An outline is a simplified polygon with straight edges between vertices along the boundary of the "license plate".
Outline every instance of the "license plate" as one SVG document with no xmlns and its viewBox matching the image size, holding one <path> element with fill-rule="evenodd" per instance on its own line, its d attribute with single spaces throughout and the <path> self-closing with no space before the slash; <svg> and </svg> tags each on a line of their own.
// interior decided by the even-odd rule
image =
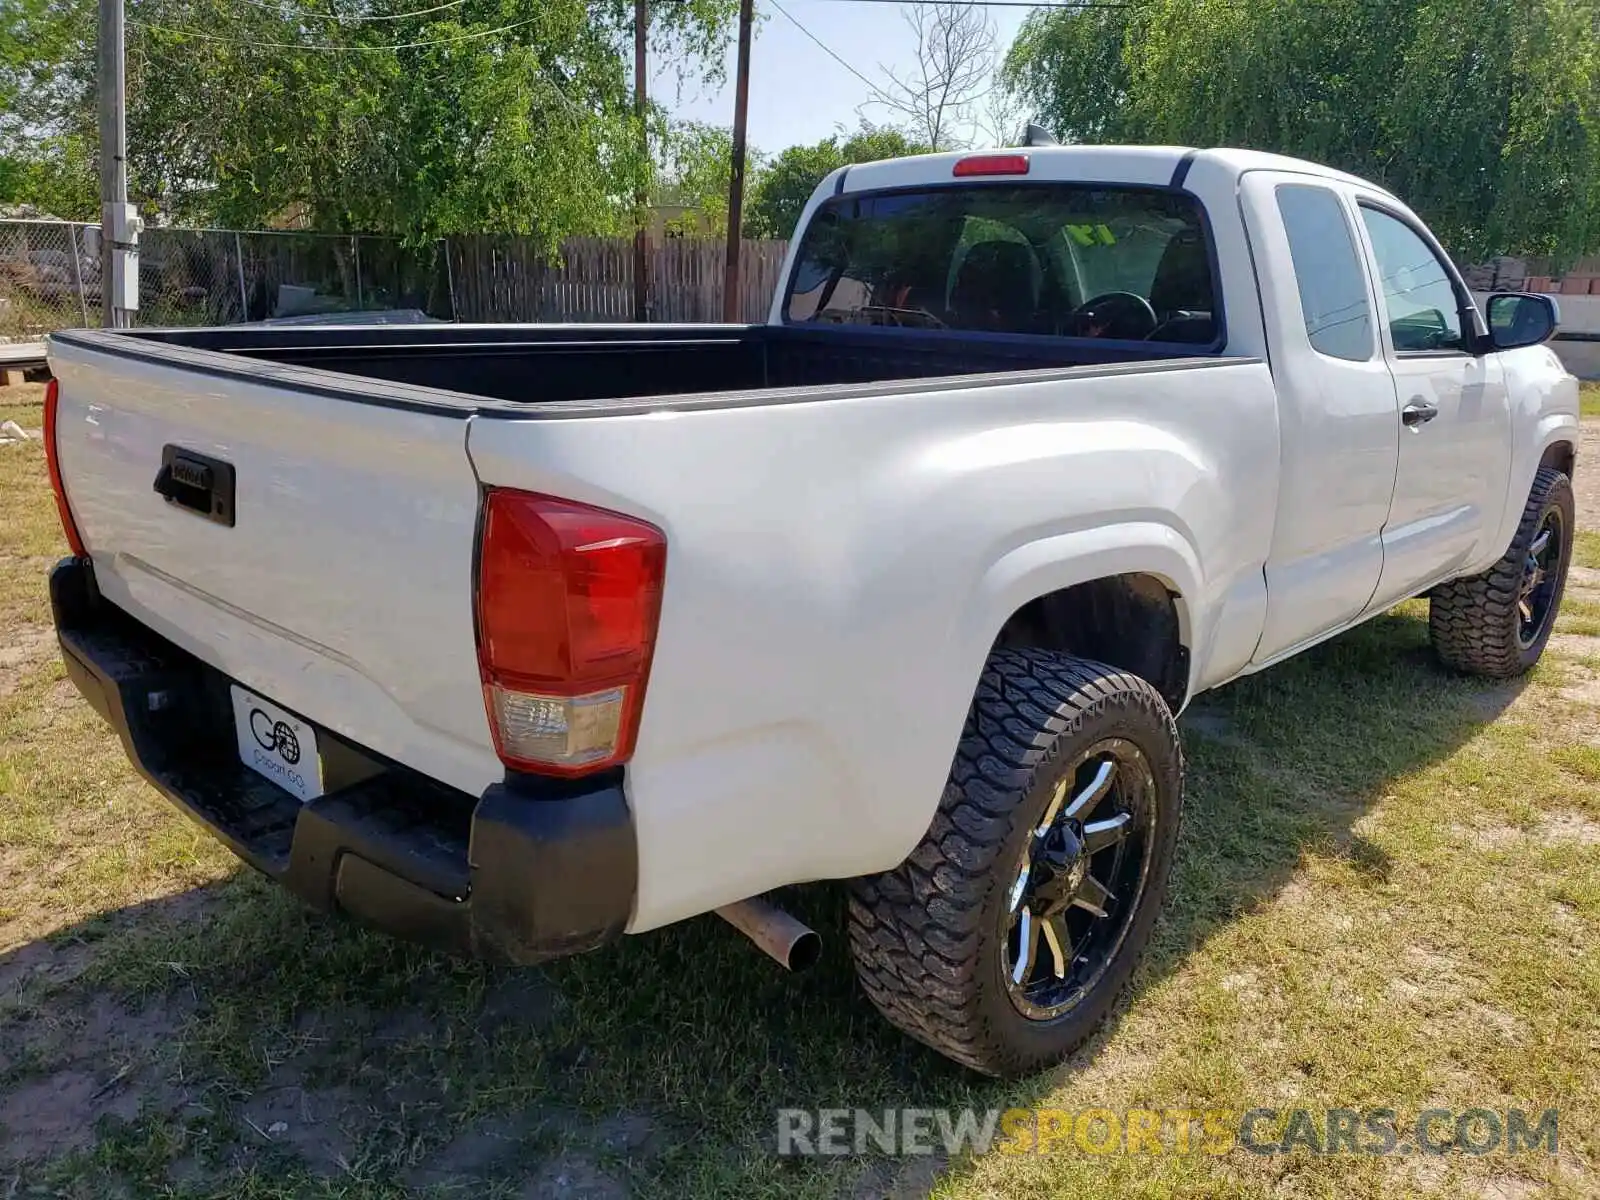
<svg viewBox="0 0 1600 1200">
<path fill-rule="evenodd" d="M 314 799 L 324 793 L 315 729 L 272 703 L 236 685 L 230 688 L 235 721 L 237 742 L 242 762 L 304 802 Z"/>
</svg>

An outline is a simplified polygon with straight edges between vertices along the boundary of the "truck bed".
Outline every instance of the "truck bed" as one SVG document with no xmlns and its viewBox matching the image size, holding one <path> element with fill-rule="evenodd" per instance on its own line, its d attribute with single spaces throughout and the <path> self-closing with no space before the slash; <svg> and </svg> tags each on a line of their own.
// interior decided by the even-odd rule
<svg viewBox="0 0 1600 1200">
<path fill-rule="evenodd" d="M 925 829 L 977 673 L 1002 621 L 1040 586 L 1032 544 L 1081 545 L 1108 572 L 1144 537 L 1165 574 L 1211 613 L 1230 595 L 1246 619 L 1195 632 L 1210 661 L 1237 668 L 1248 654 L 1263 582 L 1256 550 L 1270 535 L 1278 431 L 1274 390 L 1265 363 L 1232 355 L 1132 357 L 1128 345 L 840 328 L 392 326 L 58 333 L 50 344 L 60 401 L 54 441 L 66 501 L 92 565 L 98 602 L 215 674 L 224 706 L 238 687 L 316 730 L 328 788 L 340 784 L 330 746 L 421 776 L 471 802 L 506 780 L 486 716 L 475 629 L 476 556 L 485 489 L 515 489 L 626 515 L 659 528 L 669 546 L 660 620 L 627 788 L 641 856 L 631 929 L 651 928 L 787 882 L 884 869 Z M 214 512 L 156 490 L 165 463 L 177 453 L 210 461 L 228 493 Z M 1150 515 L 1182 509 L 1198 521 L 1182 535 Z M 842 847 L 834 831 L 848 824 L 861 834 Z"/>
<path fill-rule="evenodd" d="M 1079 366 L 1192 358 L 1194 352 L 1169 346 L 1097 345 L 1081 340 L 899 329 L 749 325 L 425 325 L 206 328 L 126 331 L 114 336 L 124 351 L 136 352 L 139 345 L 218 352 L 287 366 L 306 367 L 519 404 L 726 393 Z M 58 340 L 76 340 L 82 333 L 58 334 Z M 88 334 L 102 347 L 104 335 Z"/>
</svg>

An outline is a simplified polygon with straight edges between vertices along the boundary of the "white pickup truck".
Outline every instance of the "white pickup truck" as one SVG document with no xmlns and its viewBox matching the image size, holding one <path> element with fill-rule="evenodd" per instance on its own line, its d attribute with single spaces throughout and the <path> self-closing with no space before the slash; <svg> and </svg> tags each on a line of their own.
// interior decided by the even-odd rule
<svg viewBox="0 0 1600 1200">
<path fill-rule="evenodd" d="M 163 794 L 303 900 L 453 950 L 532 962 L 719 909 L 778 954 L 805 957 L 816 938 L 759 897 L 802 880 L 849 880 L 849 939 L 865 994 L 900 1028 L 973 1069 L 1009 1076 L 1057 1061 L 1084 1039 L 1115 1000 L 1153 928 L 1175 851 L 1184 776 L 1175 715 L 1197 694 L 1266 667 L 1414 596 L 1430 596 L 1432 638 L 1445 665 L 1504 679 L 1530 668 L 1551 633 L 1571 552 L 1578 387 L 1546 346 L 1557 312 L 1544 296 L 1497 294 L 1480 310 L 1433 236 L 1382 188 L 1305 162 L 1242 151 L 1147 147 L 1030 148 L 877 162 L 836 171 L 809 201 L 767 324 L 752 326 L 385 326 L 59 332 L 50 341 L 49 462 L 72 552 L 51 578 L 67 671 Z"/>
</svg>

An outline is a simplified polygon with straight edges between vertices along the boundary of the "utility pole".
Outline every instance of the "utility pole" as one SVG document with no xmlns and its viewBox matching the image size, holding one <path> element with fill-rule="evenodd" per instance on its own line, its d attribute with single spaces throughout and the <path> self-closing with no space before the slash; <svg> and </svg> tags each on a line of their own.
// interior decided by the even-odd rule
<svg viewBox="0 0 1600 1200">
<path fill-rule="evenodd" d="M 737 323 L 741 312 L 740 295 L 740 255 L 742 247 L 742 211 L 746 158 L 746 134 L 750 59 L 753 16 L 753 0 L 740 0 L 735 101 L 725 266 L 723 320 L 727 323 Z"/>
<path fill-rule="evenodd" d="M 138 306 L 138 276 L 137 239 L 141 224 L 127 201 L 125 36 L 123 0 L 98 0 L 98 73 L 97 80 L 102 213 L 100 237 L 101 281 L 104 326 L 128 327 Z"/>
<path fill-rule="evenodd" d="M 635 80 L 635 106 L 640 128 L 640 164 L 635 196 L 635 235 L 633 255 L 634 295 L 634 321 L 642 323 L 647 320 L 648 287 L 647 270 L 647 234 L 646 229 L 648 197 L 646 182 L 649 172 L 649 144 L 647 122 L 647 0 L 635 0 L 634 60 Z"/>
</svg>

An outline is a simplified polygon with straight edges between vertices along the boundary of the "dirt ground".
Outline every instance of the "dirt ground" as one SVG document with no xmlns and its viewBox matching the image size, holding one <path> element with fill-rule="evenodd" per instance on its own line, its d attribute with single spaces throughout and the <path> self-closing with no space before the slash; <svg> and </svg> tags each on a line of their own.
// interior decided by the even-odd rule
<svg viewBox="0 0 1600 1200">
<path fill-rule="evenodd" d="M 1585 530 L 1600 530 L 1600 420 L 1589 420 L 1584 423 L 1579 454 L 1579 468 L 1576 472 L 1573 483 L 1578 512 L 1578 527 Z"/>
</svg>

